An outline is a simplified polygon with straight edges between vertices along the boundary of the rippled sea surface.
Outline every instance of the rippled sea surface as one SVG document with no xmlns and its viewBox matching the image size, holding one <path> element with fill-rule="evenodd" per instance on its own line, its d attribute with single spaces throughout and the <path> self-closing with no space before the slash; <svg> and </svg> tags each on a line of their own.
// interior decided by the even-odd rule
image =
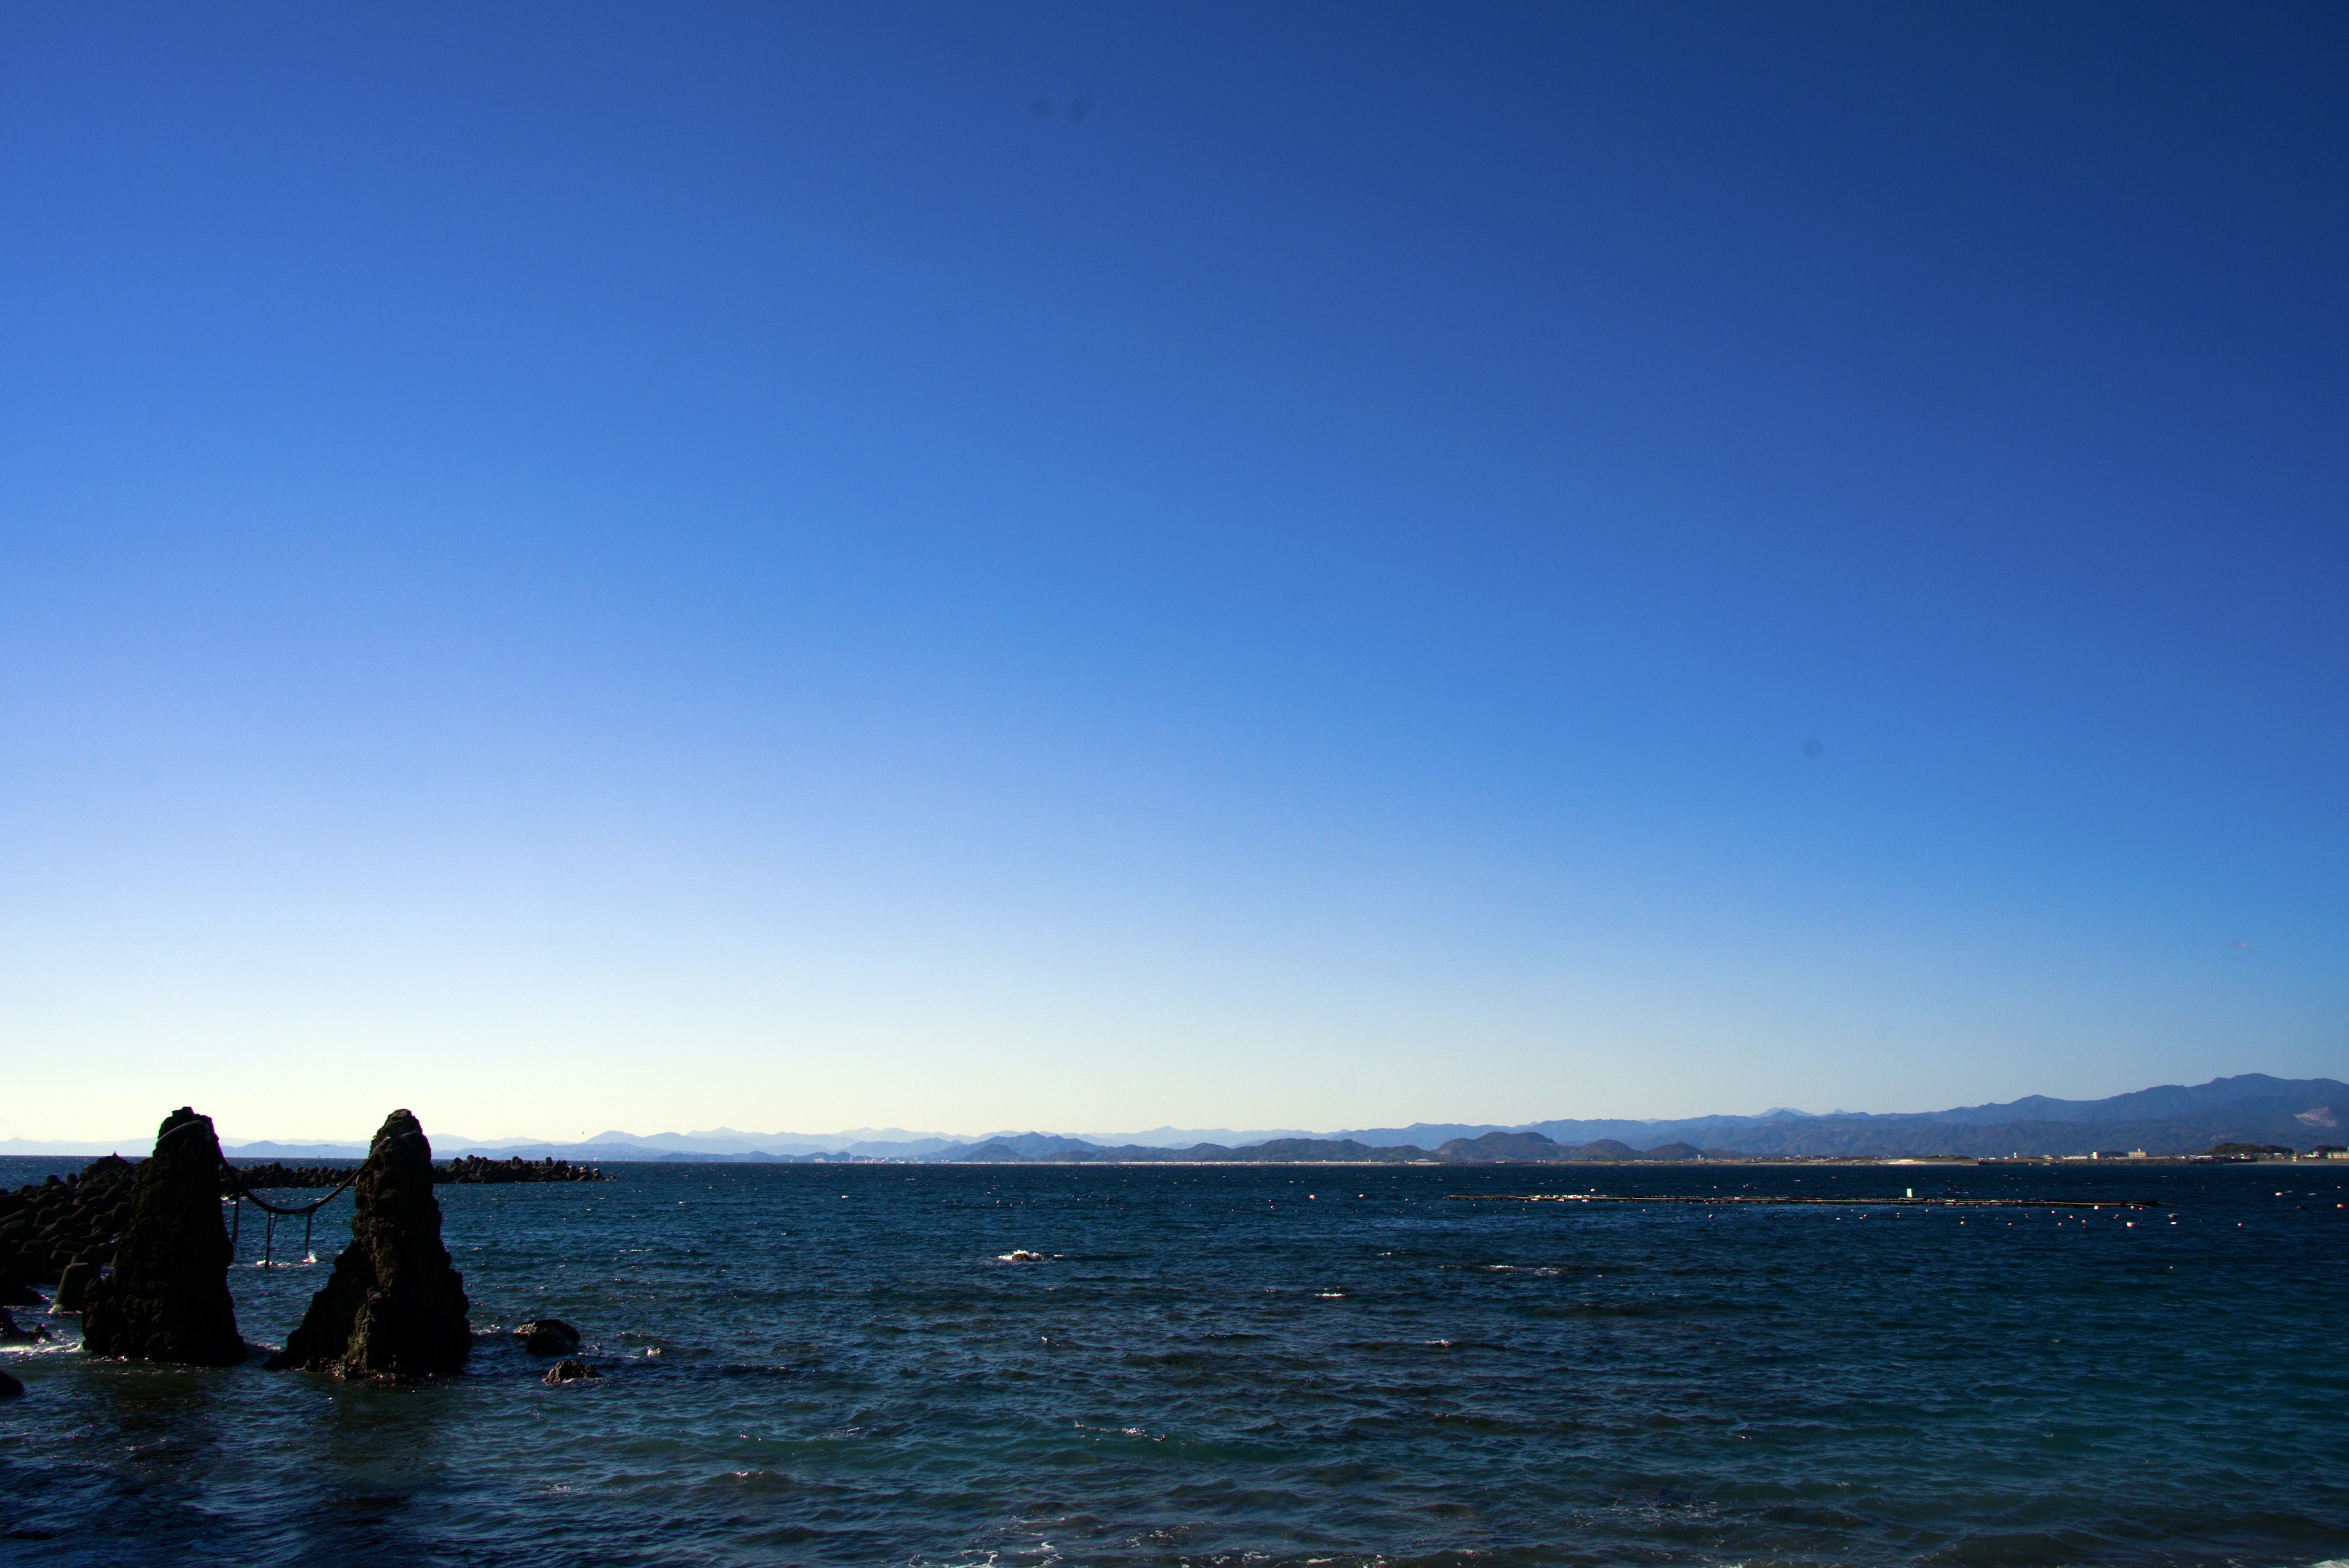
<svg viewBox="0 0 2349 1568">
<path fill-rule="evenodd" d="M 478 1348 L 466 1376 L 424 1386 L 369 1387 L 247 1366 L 207 1372 L 88 1361 L 61 1317 L 59 1347 L 0 1353 L 28 1395 L 0 1407 L 0 1561 L 46 1563 L 1595 1563 L 2311 1564 L 2349 1552 L 2349 1170 L 2305 1164 L 2223 1168 L 1053 1168 L 616 1166 L 604 1185 L 442 1189 L 447 1239 L 472 1297 Z M 2031 1211 L 1463 1203 L 1464 1191 L 1767 1192 L 1884 1197 L 2154 1198 L 2159 1210 Z M 263 1270 L 252 1224 L 233 1282 L 246 1337 L 280 1344 L 344 1238 L 347 1199 L 316 1238 L 316 1266 Z M 554 1388 L 498 1328 L 544 1314 L 578 1324 L 604 1378 Z M 0 1161 L 11 1184 L 67 1162 Z"/>
</svg>

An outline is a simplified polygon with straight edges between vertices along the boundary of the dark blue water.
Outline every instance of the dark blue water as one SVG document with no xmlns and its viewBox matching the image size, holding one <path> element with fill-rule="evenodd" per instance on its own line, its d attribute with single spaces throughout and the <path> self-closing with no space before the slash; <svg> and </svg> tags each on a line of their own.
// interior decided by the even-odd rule
<svg viewBox="0 0 2349 1568">
<path fill-rule="evenodd" d="M 448 1235 L 484 1330 L 548 1313 L 581 1325 L 606 1377 L 558 1389 L 502 1336 L 483 1337 L 468 1376 L 435 1386 L 379 1389 L 248 1366 L 218 1372 L 90 1363 L 70 1349 L 5 1354 L 29 1397 L 0 1407 L 0 1560 L 46 1563 L 1591 1563 L 2309 1564 L 2349 1554 L 2349 1171 L 2306 1165 L 2224 1168 L 1528 1169 L 621 1167 L 609 1185 L 442 1189 Z M 2158 1198 L 2154 1214 L 1470 1204 L 1443 1200 L 1466 1190 L 1692 1191 Z M 233 1281 L 247 1337 L 281 1342 L 324 1270 L 243 1268 Z M 15 1161 L 0 1180 L 61 1167 Z"/>
</svg>

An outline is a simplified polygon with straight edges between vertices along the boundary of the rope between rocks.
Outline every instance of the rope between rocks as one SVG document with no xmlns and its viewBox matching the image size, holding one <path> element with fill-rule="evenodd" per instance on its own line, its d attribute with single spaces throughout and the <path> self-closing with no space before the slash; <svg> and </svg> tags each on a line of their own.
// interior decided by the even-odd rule
<svg viewBox="0 0 2349 1568">
<path fill-rule="evenodd" d="M 285 1216 L 309 1216 L 352 1186 L 361 1172 L 357 1169 L 344 1181 L 320 1198 L 306 1205 L 280 1207 L 264 1199 L 235 1178 L 236 1168 L 223 1158 L 222 1168 L 232 1173 L 232 1196 L 251 1201 L 266 1212 Z"/>
<path fill-rule="evenodd" d="M 364 1165 L 354 1168 L 346 1179 L 320 1198 L 306 1205 L 281 1207 L 261 1198 L 241 1179 L 241 1170 L 222 1156 L 220 1166 L 230 1174 L 233 1196 L 250 1200 L 264 1211 L 277 1215 L 308 1217 L 352 1186 L 364 1171 Z M 406 1132 L 393 1135 L 396 1139 L 420 1137 L 421 1133 Z"/>
</svg>

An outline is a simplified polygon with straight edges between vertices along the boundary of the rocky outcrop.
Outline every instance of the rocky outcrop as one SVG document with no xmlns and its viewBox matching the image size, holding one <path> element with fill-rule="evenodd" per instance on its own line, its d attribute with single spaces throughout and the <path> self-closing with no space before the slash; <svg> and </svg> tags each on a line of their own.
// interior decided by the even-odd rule
<svg viewBox="0 0 2349 1568">
<path fill-rule="evenodd" d="M 15 1398 L 23 1395 L 24 1387 L 20 1382 L 5 1373 L 0 1373 L 0 1399 Z"/>
<path fill-rule="evenodd" d="M 100 1276 L 97 1263 L 84 1259 L 77 1259 L 64 1268 L 51 1308 L 52 1313 L 77 1314 L 84 1309 L 89 1286 Z"/>
<path fill-rule="evenodd" d="M 575 1328 L 561 1320 L 547 1318 L 519 1324 L 512 1332 L 515 1337 L 523 1341 L 525 1350 L 533 1355 L 566 1356 L 575 1354 L 581 1346 L 581 1336 Z"/>
<path fill-rule="evenodd" d="M 183 1106 L 163 1121 L 152 1157 L 134 1169 L 128 1218 L 114 1251 L 112 1273 L 90 1282 L 83 1306 L 83 1347 L 92 1355 L 202 1366 L 232 1366 L 245 1356 L 226 1282 L 231 1251 L 218 1197 L 219 1145 L 211 1120 Z"/>
<path fill-rule="evenodd" d="M 224 1197 L 242 1192 L 263 1191 L 288 1189 L 329 1189 L 340 1187 L 355 1174 L 355 1165 L 288 1167 L 273 1160 L 264 1164 L 233 1164 L 222 1171 L 222 1190 Z"/>
<path fill-rule="evenodd" d="M 439 1168 L 438 1180 L 460 1184 L 490 1184 L 596 1181 L 606 1179 L 601 1169 L 550 1157 L 534 1162 L 516 1156 L 502 1161 L 476 1155 L 461 1157 Z"/>
<path fill-rule="evenodd" d="M 499 1160 L 467 1155 L 436 1167 L 435 1180 L 444 1184 L 497 1184 L 598 1181 L 607 1179 L 600 1169 L 553 1158 L 533 1161 L 517 1157 Z M 338 1188 L 354 1174 L 350 1165 L 286 1167 L 278 1161 L 237 1167 L 233 1180 L 242 1189 Z M 223 1192 L 233 1190 L 224 1172 Z"/>
<path fill-rule="evenodd" d="M 409 1378 L 460 1372 L 470 1350 L 469 1303 L 441 1238 L 441 1214 L 434 1193 L 430 1146 L 414 1115 L 404 1109 L 393 1112 L 376 1137 L 356 1186 L 352 1241 L 337 1258 L 326 1286 L 316 1293 L 301 1324 L 269 1366 L 322 1371 L 345 1377 Z"/>
<path fill-rule="evenodd" d="M 111 1154 L 93 1162 L 78 1174 L 0 1192 L 0 1306 L 36 1305 L 42 1300 L 33 1287 L 58 1284 L 67 1267 L 78 1259 L 99 1266 L 111 1261 L 114 1246 L 130 1217 L 135 1167 Z"/>
<path fill-rule="evenodd" d="M 600 1378 L 603 1375 L 583 1361 L 574 1358 L 566 1358 L 550 1368 L 541 1380 L 546 1384 L 558 1386 L 575 1381 Z"/>
</svg>

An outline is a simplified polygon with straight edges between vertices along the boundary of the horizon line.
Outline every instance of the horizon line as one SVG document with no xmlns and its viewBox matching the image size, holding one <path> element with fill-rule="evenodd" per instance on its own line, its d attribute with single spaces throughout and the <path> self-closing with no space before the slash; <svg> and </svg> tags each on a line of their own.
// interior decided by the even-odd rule
<svg viewBox="0 0 2349 1568">
<path fill-rule="evenodd" d="M 479 1149 L 538 1147 L 581 1147 L 600 1142 L 645 1144 L 658 1139 L 724 1138 L 823 1145 L 885 1144 L 930 1141 L 977 1146 L 997 1139 L 1024 1137 L 1061 1137 L 1107 1148 L 1136 1145 L 1138 1139 L 1157 1136 L 1194 1137 L 1204 1142 L 1211 1133 L 1258 1141 L 1286 1137 L 1340 1139 L 1363 1134 L 1409 1132 L 1423 1128 L 1473 1128 L 1479 1132 L 1531 1130 L 1559 1122 L 1668 1126 L 1692 1122 L 1892 1116 L 1931 1116 L 1953 1111 L 1999 1107 L 2039 1099 L 2085 1106 L 2166 1088 L 2206 1087 L 2244 1077 L 2270 1078 L 2281 1083 L 2333 1082 L 2329 1079 L 2287 1080 L 2265 1073 L 2248 1072 L 2216 1075 L 2200 1085 L 2158 1084 L 2091 1099 L 2067 1101 L 2036 1094 L 1930 1111 L 1858 1111 L 1841 1109 L 1815 1113 L 1783 1106 L 1759 1112 L 1713 1112 L 1680 1116 L 1558 1116 L 1515 1122 L 1426 1121 L 1322 1130 L 1294 1128 L 1178 1127 L 1170 1124 L 1132 1134 L 1053 1133 L 1036 1127 L 968 1134 L 867 1127 L 826 1133 L 748 1132 L 723 1127 L 687 1132 L 632 1133 L 615 1128 L 576 1137 L 512 1135 L 485 1139 L 454 1132 L 439 1135 L 442 1145 Z M 0 1137 L 0 1157 L 34 1158 L 100 1154 L 151 1145 L 151 1134 L 129 1137 Z M 365 1148 L 369 1134 L 344 1136 L 221 1137 L 223 1147 L 278 1146 L 290 1148 L 350 1146 Z M 682 1148 L 679 1153 L 769 1153 L 756 1147 L 727 1150 Z M 10 1153 L 16 1145 L 62 1146 L 27 1148 Z"/>
</svg>

